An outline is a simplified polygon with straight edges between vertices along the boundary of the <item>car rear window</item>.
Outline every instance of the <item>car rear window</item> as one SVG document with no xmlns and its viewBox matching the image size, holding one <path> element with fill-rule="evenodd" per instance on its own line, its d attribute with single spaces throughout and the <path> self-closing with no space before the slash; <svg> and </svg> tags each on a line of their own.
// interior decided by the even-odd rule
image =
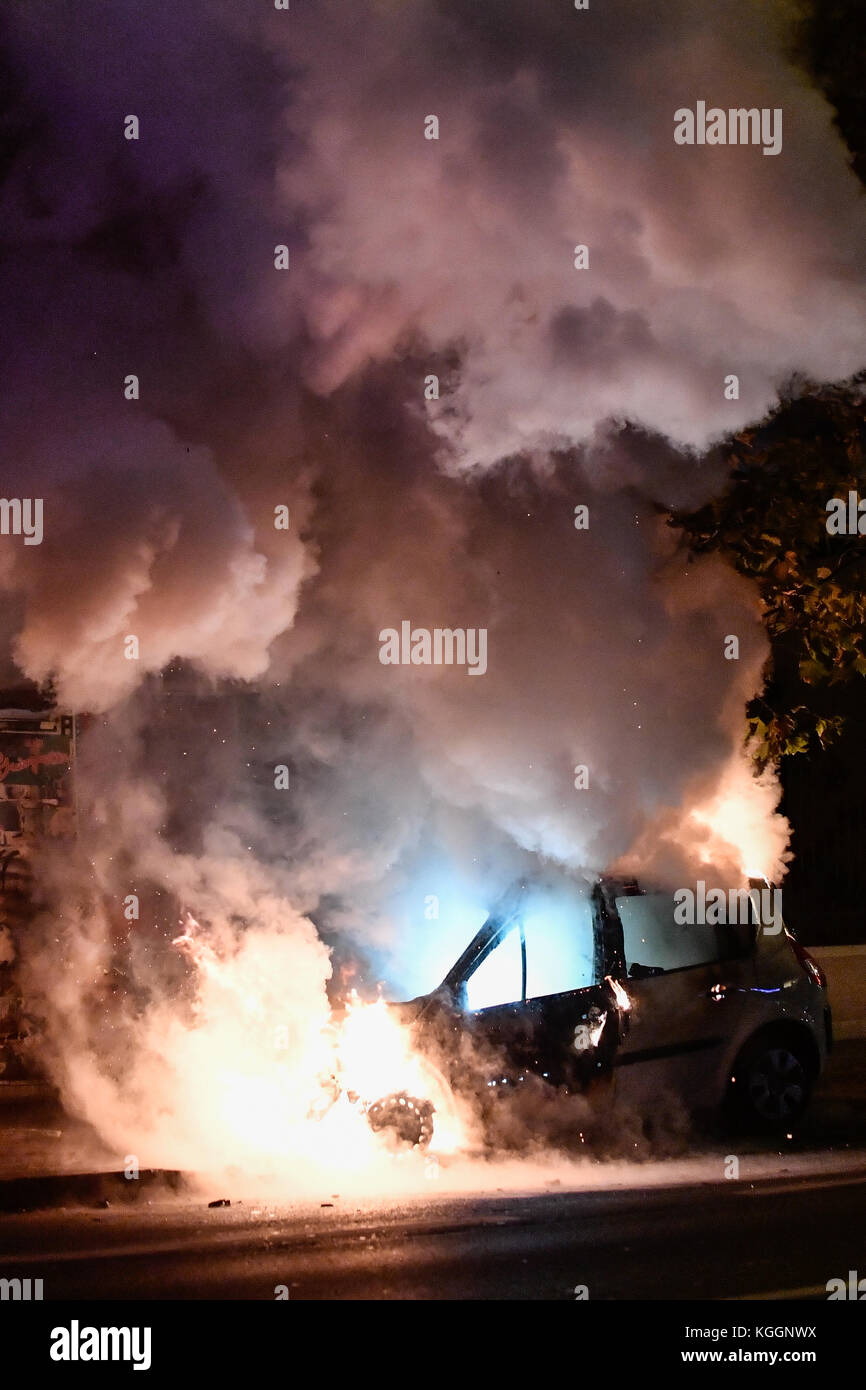
<svg viewBox="0 0 866 1390">
<path fill-rule="evenodd" d="M 615 898 L 616 906 L 622 926 L 626 971 L 630 972 L 634 965 L 666 971 L 685 968 L 741 955 L 747 942 L 747 934 L 730 927 L 700 923 L 680 924 L 674 920 L 675 903 L 673 893 L 648 893 Z"/>
</svg>

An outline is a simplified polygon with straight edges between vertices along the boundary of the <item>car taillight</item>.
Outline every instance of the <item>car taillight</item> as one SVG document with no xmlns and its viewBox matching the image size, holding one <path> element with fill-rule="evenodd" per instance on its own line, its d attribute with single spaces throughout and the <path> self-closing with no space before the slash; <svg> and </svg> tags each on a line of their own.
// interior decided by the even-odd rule
<svg viewBox="0 0 866 1390">
<path fill-rule="evenodd" d="M 826 976 L 810 953 L 797 941 L 791 938 L 792 949 L 801 967 L 817 986 L 822 988 L 826 987 Z"/>
</svg>

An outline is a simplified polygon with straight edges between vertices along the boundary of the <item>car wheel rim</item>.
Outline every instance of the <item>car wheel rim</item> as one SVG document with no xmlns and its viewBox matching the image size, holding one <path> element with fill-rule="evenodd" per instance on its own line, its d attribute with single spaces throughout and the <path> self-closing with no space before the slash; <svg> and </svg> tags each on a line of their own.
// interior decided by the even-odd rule
<svg viewBox="0 0 866 1390">
<path fill-rule="evenodd" d="M 390 1130 L 393 1138 L 412 1147 L 426 1148 L 432 1140 L 434 1108 L 430 1101 L 420 1100 L 401 1092 L 376 1102 L 367 1108 L 368 1123 L 374 1131 Z"/>
<path fill-rule="evenodd" d="M 794 1054 L 783 1048 L 775 1048 L 762 1055 L 750 1069 L 748 1088 L 752 1105 L 762 1119 L 780 1121 L 794 1117 L 802 1108 L 806 1087 L 805 1073 L 802 1064 Z"/>
</svg>

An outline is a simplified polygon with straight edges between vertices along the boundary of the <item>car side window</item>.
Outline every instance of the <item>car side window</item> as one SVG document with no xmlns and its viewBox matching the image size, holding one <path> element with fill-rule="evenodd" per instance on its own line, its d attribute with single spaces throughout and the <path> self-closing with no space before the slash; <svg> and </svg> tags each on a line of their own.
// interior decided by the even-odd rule
<svg viewBox="0 0 866 1390">
<path fill-rule="evenodd" d="M 593 919 L 589 898 L 581 902 L 551 903 L 531 907 L 522 919 L 526 956 L 526 992 L 523 996 L 521 933 L 517 922 L 466 981 L 466 1006 L 471 1011 L 544 997 L 585 988 L 593 983 Z"/>
<path fill-rule="evenodd" d="M 528 913 L 524 920 L 527 956 L 527 999 L 534 999 L 584 988 L 594 983 L 593 923 L 591 903 L 588 898 L 581 901 L 570 901 L 564 907 L 552 902 L 545 910 Z"/>
<path fill-rule="evenodd" d="M 722 948 L 718 927 L 708 924 L 679 924 L 674 919 L 674 896 L 670 893 L 654 893 L 616 898 L 616 905 L 622 926 L 626 969 L 628 976 L 639 979 L 642 973 L 655 974 L 712 962 L 723 958 L 728 953 Z"/>
<path fill-rule="evenodd" d="M 466 981 L 465 991 L 466 1007 L 471 1012 L 495 1006 L 522 1002 L 522 965 L 521 936 L 515 925 L 485 958 Z"/>
</svg>

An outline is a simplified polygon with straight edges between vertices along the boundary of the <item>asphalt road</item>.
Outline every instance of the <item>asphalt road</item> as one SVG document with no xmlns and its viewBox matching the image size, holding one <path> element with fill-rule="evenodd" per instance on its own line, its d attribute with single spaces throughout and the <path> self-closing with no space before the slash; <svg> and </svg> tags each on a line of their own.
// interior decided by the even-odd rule
<svg viewBox="0 0 866 1390">
<path fill-rule="evenodd" d="M 866 1230 L 866 1153 L 851 1156 L 852 1169 L 808 1177 L 789 1175 L 755 1182 L 726 1180 L 673 1186 L 518 1195 L 420 1197 L 396 1207 L 386 1202 L 300 1209 L 233 1207 L 209 1210 L 204 1200 L 105 1211 L 67 1210 L 0 1217 L 0 1275 L 44 1279 L 44 1299 L 274 1299 L 277 1286 L 286 1285 L 290 1299 L 574 1299 L 576 1286 L 585 1285 L 590 1299 L 826 1298 L 826 1281 L 863 1265 Z"/>
<path fill-rule="evenodd" d="M 792 1145 L 738 1144 L 739 1176 L 729 1178 L 725 1144 L 707 1144 L 690 1154 L 644 1163 L 592 1163 L 543 1171 L 522 1166 L 457 1173 L 442 1167 L 441 1180 L 415 1196 L 365 1199 L 323 1192 L 304 1204 L 280 1204 L 228 1191 L 171 1192 L 165 1186 L 140 1184 L 133 1204 L 92 1195 L 89 1205 L 0 1215 L 0 1278 L 42 1278 L 45 1300 L 80 1299 L 273 1299 L 280 1285 L 292 1300 L 419 1299 L 575 1300 L 575 1289 L 584 1285 L 590 1300 L 771 1298 L 827 1300 L 827 1280 L 866 1270 L 866 1109 L 862 1046 L 845 1049 L 814 1102 L 807 1128 Z M 230 1196 L 231 1206 L 208 1208 L 208 1198 Z"/>
</svg>

